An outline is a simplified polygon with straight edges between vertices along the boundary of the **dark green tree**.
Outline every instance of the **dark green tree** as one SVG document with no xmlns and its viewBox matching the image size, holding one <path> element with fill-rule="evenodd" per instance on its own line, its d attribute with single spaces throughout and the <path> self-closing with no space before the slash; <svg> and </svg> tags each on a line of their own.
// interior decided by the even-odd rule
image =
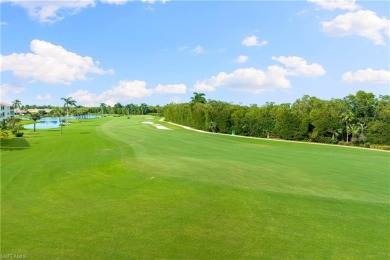
<svg viewBox="0 0 390 260">
<path fill-rule="evenodd" d="M 195 96 L 191 97 L 191 102 L 192 104 L 199 103 L 206 103 L 205 93 L 204 95 L 204 93 L 200 93 L 194 92 L 193 95 Z"/>
</svg>

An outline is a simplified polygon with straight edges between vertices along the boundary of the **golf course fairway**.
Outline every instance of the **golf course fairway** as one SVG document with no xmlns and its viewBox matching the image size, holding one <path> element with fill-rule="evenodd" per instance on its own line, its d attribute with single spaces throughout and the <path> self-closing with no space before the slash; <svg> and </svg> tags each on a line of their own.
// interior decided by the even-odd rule
<svg viewBox="0 0 390 260">
<path fill-rule="evenodd" d="M 33 259 L 125 259 L 154 258 L 177 259 L 238 259 L 255 258 L 278 259 L 390 259 L 390 210 L 389 152 L 346 147 L 242 138 L 231 136 L 200 133 L 159 121 L 159 117 L 141 116 L 126 117 L 103 117 L 64 127 L 62 136 L 59 129 L 31 131 L 25 130 L 25 137 L 1 140 L 1 254 L 21 255 Z M 159 130 L 155 124 L 164 126 L 170 130 Z"/>
</svg>

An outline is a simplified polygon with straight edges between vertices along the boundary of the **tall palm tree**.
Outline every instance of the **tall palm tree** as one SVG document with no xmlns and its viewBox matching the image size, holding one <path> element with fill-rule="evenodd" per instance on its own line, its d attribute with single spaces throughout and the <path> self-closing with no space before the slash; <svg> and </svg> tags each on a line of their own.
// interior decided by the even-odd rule
<svg viewBox="0 0 390 260">
<path fill-rule="evenodd" d="M 69 106 L 76 106 L 76 101 L 74 100 L 70 97 L 66 98 L 62 98 L 60 99 L 64 101 L 64 107 L 66 107 L 67 111 L 67 118 L 69 121 Z"/>
</svg>

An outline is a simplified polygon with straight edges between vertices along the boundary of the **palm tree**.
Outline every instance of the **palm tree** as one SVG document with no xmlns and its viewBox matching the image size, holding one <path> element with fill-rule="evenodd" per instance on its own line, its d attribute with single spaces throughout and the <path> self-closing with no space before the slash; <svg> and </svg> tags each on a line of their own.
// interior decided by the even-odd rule
<svg viewBox="0 0 390 260">
<path fill-rule="evenodd" d="M 12 104 L 12 105 L 14 109 L 19 108 L 23 107 L 22 106 L 22 104 L 20 100 L 17 99 L 13 101 Z"/>
<path fill-rule="evenodd" d="M 65 103 L 64 102 L 64 107 L 66 107 L 67 111 L 67 118 L 69 121 L 69 106 L 76 106 L 76 101 L 74 100 L 70 97 L 66 98 L 61 98 L 61 101 L 62 99 Z"/>
<path fill-rule="evenodd" d="M 31 113 L 31 118 L 34 122 L 34 133 L 36 130 L 36 121 L 40 119 L 41 117 L 42 116 L 38 113 L 33 113 L 32 115 Z"/>
<path fill-rule="evenodd" d="M 352 136 L 351 141 L 355 143 L 356 142 L 359 140 L 360 127 L 358 125 L 354 124 L 350 124 L 348 127 L 350 132 L 351 132 Z"/>
<path fill-rule="evenodd" d="M 347 111 L 347 112 L 342 113 L 341 118 L 342 122 L 344 122 L 346 126 L 347 136 L 347 144 L 349 141 L 349 129 L 350 131 L 349 123 L 350 123 L 354 120 L 354 116 L 352 112 L 351 111 Z"/>
<path fill-rule="evenodd" d="M 12 107 L 16 110 L 17 109 L 21 109 L 22 108 L 22 104 L 20 100 L 17 99 L 12 102 Z"/>
<path fill-rule="evenodd" d="M 105 103 L 101 103 L 100 105 L 101 111 L 102 116 L 103 116 L 105 108 L 106 108 L 106 104 Z"/>
<path fill-rule="evenodd" d="M 195 96 L 191 97 L 191 102 L 192 104 L 199 103 L 206 103 L 205 94 L 203 93 L 199 93 L 195 92 L 193 93 L 194 95 Z"/>
</svg>

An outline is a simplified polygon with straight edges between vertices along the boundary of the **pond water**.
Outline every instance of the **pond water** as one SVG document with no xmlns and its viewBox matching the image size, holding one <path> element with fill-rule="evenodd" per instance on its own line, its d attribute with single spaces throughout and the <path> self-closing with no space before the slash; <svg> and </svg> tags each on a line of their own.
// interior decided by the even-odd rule
<svg viewBox="0 0 390 260">
<path fill-rule="evenodd" d="M 58 117 L 45 117 L 43 118 L 42 118 L 36 122 L 36 129 L 47 129 L 56 128 L 60 127 L 60 121 Z M 100 116 L 92 115 L 87 115 L 87 116 L 82 119 L 90 119 L 97 118 Z M 34 124 L 28 124 L 23 126 L 26 129 L 34 129 Z M 77 117 L 71 116 L 69 118 L 70 120 L 77 119 Z M 61 117 L 61 121 L 67 119 L 67 117 Z"/>
</svg>

